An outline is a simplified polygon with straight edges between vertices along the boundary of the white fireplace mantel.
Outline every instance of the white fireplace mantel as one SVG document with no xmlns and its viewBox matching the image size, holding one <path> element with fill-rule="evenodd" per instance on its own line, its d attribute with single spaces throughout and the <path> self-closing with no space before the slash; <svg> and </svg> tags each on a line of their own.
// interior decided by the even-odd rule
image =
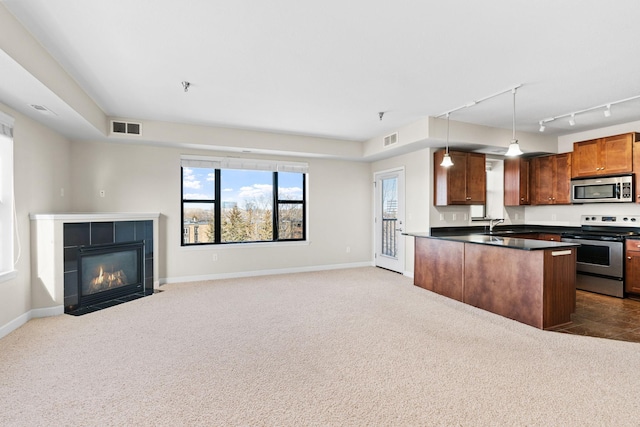
<svg viewBox="0 0 640 427">
<path fill-rule="evenodd" d="M 158 224 L 161 213 L 36 213 L 30 215 L 31 223 L 32 273 L 32 303 L 34 309 L 44 309 L 53 314 L 61 314 L 64 310 L 64 236 L 63 231 L 65 223 L 139 221 L 153 221 L 153 245 L 154 261 L 153 265 L 154 275 L 154 288 L 159 288 L 159 269 L 158 265 L 159 241 L 159 229 Z"/>
</svg>

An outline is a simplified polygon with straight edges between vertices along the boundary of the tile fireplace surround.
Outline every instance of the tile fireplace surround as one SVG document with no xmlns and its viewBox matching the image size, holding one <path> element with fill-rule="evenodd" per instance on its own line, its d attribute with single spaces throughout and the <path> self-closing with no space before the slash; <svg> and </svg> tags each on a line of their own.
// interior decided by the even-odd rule
<svg viewBox="0 0 640 427">
<path fill-rule="evenodd" d="M 31 214 L 32 276 L 32 300 L 35 309 L 44 309 L 52 315 L 63 314 L 65 306 L 73 302 L 74 297 L 69 291 L 71 282 L 77 281 L 74 263 L 69 261 L 69 254 L 77 249 L 77 245 L 88 244 L 122 242 L 132 240 L 144 240 L 146 245 L 145 254 L 146 271 L 145 288 L 151 290 L 159 287 L 158 271 L 158 227 L 159 213 L 64 213 L 62 214 Z M 65 280 L 67 284 L 67 292 L 65 292 Z M 65 258 L 65 247 L 67 254 Z"/>
</svg>

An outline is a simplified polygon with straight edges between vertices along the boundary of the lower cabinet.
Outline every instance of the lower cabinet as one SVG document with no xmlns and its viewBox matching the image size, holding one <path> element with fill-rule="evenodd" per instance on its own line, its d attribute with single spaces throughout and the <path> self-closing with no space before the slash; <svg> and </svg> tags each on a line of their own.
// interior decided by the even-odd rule
<svg viewBox="0 0 640 427">
<path fill-rule="evenodd" d="M 554 247 L 555 243 L 550 243 L 548 249 L 527 250 L 425 237 L 415 237 L 414 285 L 433 292 L 540 329 L 546 329 L 569 323 L 576 304 L 575 277 L 576 249 L 572 247 Z"/>
<path fill-rule="evenodd" d="M 625 291 L 629 293 L 640 294 L 640 239 L 626 239 L 626 254 L 625 267 L 626 271 L 625 278 Z"/>
</svg>

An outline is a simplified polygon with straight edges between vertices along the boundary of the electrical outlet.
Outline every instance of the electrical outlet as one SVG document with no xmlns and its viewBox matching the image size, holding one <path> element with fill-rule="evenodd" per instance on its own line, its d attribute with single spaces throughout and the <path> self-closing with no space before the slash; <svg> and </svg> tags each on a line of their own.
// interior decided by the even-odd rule
<svg viewBox="0 0 640 427">
<path fill-rule="evenodd" d="M 60 191 L 60 197 L 64 197 L 64 188 L 61 188 Z"/>
<path fill-rule="evenodd" d="M 213 253 L 215 254 L 212 254 L 212 261 L 215 262 L 218 260 L 218 256 L 217 253 Z"/>
<path fill-rule="evenodd" d="M 439 217 L 440 221 L 444 221 L 445 219 L 445 215 L 441 213 L 440 213 Z"/>
<path fill-rule="evenodd" d="M 350 253 L 351 250 L 349 245 L 348 247 L 347 245 L 346 249 L 346 253 Z"/>
<path fill-rule="evenodd" d="M 105 191 L 106 190 L 100 190 L 99 192 L 99 196 L 102 198 L 104 198 L 106 194 Z"/>
<path fill-rule="evenodd" d="M 454 213 L 452 215 L 452 220 L 455 221 L 456 221 L 457 217 L 457 215 L 458 214 Z"/>
</svg>

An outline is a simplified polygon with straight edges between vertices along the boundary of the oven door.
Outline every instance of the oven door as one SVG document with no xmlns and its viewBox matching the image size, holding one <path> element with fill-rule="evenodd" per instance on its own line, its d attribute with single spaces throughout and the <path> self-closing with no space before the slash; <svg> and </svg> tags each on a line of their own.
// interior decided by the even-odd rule
<svg viewBox="0 0 640 427">
<path fill-rule="evenodd" d="M 606 276 L 619 279 L 623 278 L 624 263 L 624 243 L 620 241 L 611 241 L 591 240 L 575 238 L 568 238 L 564 237 L 560 240 L 564 242 L 576 243 L 580 245 L 577 249 L 577 257 L 576 268 L 577 272 L 582 272 Z"/>
</svg>

